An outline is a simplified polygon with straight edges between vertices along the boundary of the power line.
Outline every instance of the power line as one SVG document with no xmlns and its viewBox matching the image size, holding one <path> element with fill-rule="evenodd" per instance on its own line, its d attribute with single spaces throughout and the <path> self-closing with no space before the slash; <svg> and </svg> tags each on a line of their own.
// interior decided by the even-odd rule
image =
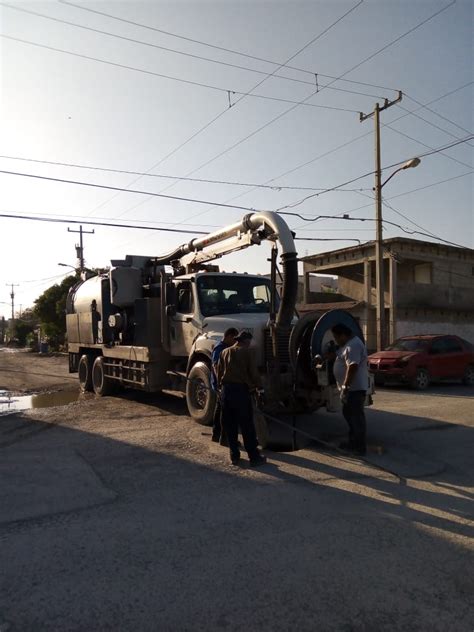
<svg viewBox="0 0 474 632">
<path fill-rule="evenodd" d="M 198 235 L 206 235 L 209 233 L 202 231 L 195 231 L 180 229 L 145 226 L 107 222 L 99 222 L 91 220 L 82 220 L 54 218 L 43 216 L 24 215 L 0 213 L 0 217 L 19 220 L 36 221 L 50 223 L 85 224 L 87 225 L 102 226 L 112 228 L 121 228 L 146 230 Z M 417 234 L 433 238 L 433 235 L 424 232 L 411 230 L 394 222 L 384 220 L 384 224 L 396 227 L 408 234 Z M 375 218 L 354 218 L 346 217 L 322 216 L 322 215 L 307 221 L 314 221 L 323 218 L 347 221 L 375 221 Z M 437 237 L 438 240 L 450 245 L 458 247 L 467 250 L 473 250 L 471 248 Z M 297 215 L 295 214 L 286 213 L 286 215 Z M 306 238 L 296 238 L 302 240 Z"/>
<path fill-rule="evenodd" d="M 403 106 L 398 103 L 398 107 L 408 113 L 412 116 L 424 122 L 434 128 L 439 130 L 449 136 L 459 139 L 459 136 L 450 132 L 444 128 L 414 112 L 409 110 Z M 466 130 L 468 134 L 473 134 L 473 131 Z"/>
<path fill-rule="evenodd" d="M 285 68 L 308 74 L 314 77 L 314 71 L 292 66 L 287 63 L 283 63 L 270 60 L 243 52 L 213 44 L 174 33 L 145 24 L 123 18 L 107 13 L 93 9 L 64 0 L 59 0 L 60 3 L 71 6 L 75 8 L 135 26 L 163 34 L 172 37 L 236 55 L 281 67 L 285 65 Z M 317 72 L 318 76 L 330 79 L 337 79 L 338 81 L 372 87 L 384 90 L 395 90 L 385 86 L 353 80 L 344 79 Z M 287 79 L 289 77 L 281 77 Z M 314 85 L 314 81 L 310 82 Z"/>
<path fill-rule="evenodd" d="M 362 240 L 355 238 L 327 238 L 305 237 L 294 237 L 295 241 L 312 241 L 325 242 L 329 242 L 338 241 L 336 242 L 345 241 L 350 241 L 358 243 L 360 245 L 362 242 Z"/>
<path fill-rule="evenodd" d="M 173 196 L 160 193 L 139 190 L 129 189 L 107 185 L 103 185 L 95 183 L 43 176 L 33 174 L 0 170 L 3 174 L 37 179 L 61 183 L 77 185 L 90 187 L 117 191 L 163 198 L 187 202 L 192 202 L 198 204 L 204 204 L 213 206 L 243 210 L 251 212 L 255 210 L 249 207 L 238 206 L 196 199 L 177 196 Z"/>
<path fill-rule="evenodd" d="M 281 207 L 275 210 L 278 212 L 288 208 L 293 208 L 300 205 L 310 199 L 336 190 L 340 187 L 342 187 L 374 174 L 375 170 L 373 170 L 360 176 L 358 176 L 341 184 L 313 194 L 309 195 L 302 199 L 293 203 Z M 444 145 L 438 148 L 430 148 L 430 151 L 418 155 L 419 158 L 425 157 L 443 152 L 446 150 L 473 139 L 474 135 L 464 139 L 460 139 L 447 145 Z M 381 168 L 384 170 L 398 166 L 406 162 L 408 160 L 403 160 Z M 464 165 L 472 168 L 469 165 Z"/>
<path fill-rule="evenodd" d="M 446 240 L 438 235 L 430 231 L 424 227 L 418 224 L 406 215 L 400 211 L 396 209 L 384 198 L 384 202 L 386 206 L 398 215 L 402 217 L 423 231 L 425 235 L 430 235 L 437 240 L 442 241 L 448 244 L 456 246 L 462 248 L 467 248 L 455 242 Z"/>
<path fill-rule="evenodd" d="M 173 226 L 176 222 L 168 221 L 156 221 L 148 219 L 130 219 L 129 222 L 142 223 L 154 224 L 159 225 L 169 225 Z M 46 216 L 54 218 L 61 218 L 68 217 L 67 214 L 50 213 L 46 212 L 37 213 L 29 211 L 29 215 Z M 210 228 L 219 228 L 219 225 L 209 224 L 204 224 L 200 223 L 198 224 L 184 223 L 181 225 L 188 226 L 196 226 Z M 112 221 L 116 218 L 104 217 L 95 217 L 96 220 Z M 10 212 L 14 213 L 16 211 L 10 211 L 6 209 L 0 209 L 0 213 L 1 212 L 9 213 Z M 81 216 L 72 216 L 79 220 L 80 217 Z M 86 223 L 84 219 L 82 223 Z"/>
<path fill-rule="evenodd" d="M 337 80 L 342 78 L 377 55 L 419 28 L 438 15 L 454 4 L 455 0 L 453 1 L 413 27 L 373 53 L 345 72 L 325 87 L 327 87 Z M 187 173 L 186 177 L 192 175 L 212 162 L 235 148 L 264 129 L 295 109 L 299 104 L 303 103 L 313 96 L 313 93 L 299 103 L 292 106 L 279 115 L 275 117 L 253 132 L 204 163 Z M 119 216 L 122 216 L 146 201 L 143 201 L 123 211 Z M 205 211 L 186 218 L 184 221 L 205 213 Z M 171 187 L 176 185 L 176 182 L 162 190 L 163 191 Z M 355 5 L 355 8 L 360 5 Z M 286 63 L 289 63 L 289 59 Z"/>
<path fill-rule="evenodd" d="M 435 115 L 451 124 L 466 133 L 472 133 L 472 131 L 465 128 L 460 125 L 444 115 L 429 107 L 433 102 L 427 104 L 423 104 L 410 95 L 406 94 L 404 95 L 412 101 L 417 104 L 422 108 L 425 109 Z M 446 96 L 452 94 L 457 91 L 473 85 L 474 81 L 470 81 L 459 88 L 445 95 Z"/>
<path fill-rule="evenodd" d="M 220 180 L 193 178 L 189 178 L 182 176 L 159 174 L 152 174 L 147 172 L 143 172 L 108 168 L 90 165 L 45 160 L 14 156 L 0 155 L 0 158 L 4 159 L 58 166 L 98 171 L 103 172 L 131 175 L 138 175 L 142 177 L 151 177 L 163 179 L 180 180 L 200 183 L 224 185 L 247 187 L 263 188 L 276 191 L 287 190 L 297 190 L 320 191 L 326 190 L 323 188 L 300 186 L 292 186 L 268 185 L 262 184 Z M 351 192 L 357 191 L 359 189 L 339 189 L 340 191 Z"/>
<path fill-rule="evenodd" d="M 227 94 L 230 93 L 238 95 L 272 101 L 286 103 L 301 105 L 302 103 L 288 99 L 266 95 L 244 92 L 204 83 L 155 72 L 99 58 L 81 54 L 58 48 L 3 34 L 0 34 L 0 37 L 22 43 L 73 56 L 109 65 L 150 75 L 169 80 L 216 91 Z M 355 113 L 358 111 L 345 108 L 340 108 L 335 106 L 307 103 L 303 103 L 307 107 L 311 107 L 315 108 L 349 112 Z"/>
<path fill-rule="evenodd" d="M 384 224 L 396 227 L 406 233 L 412 235 L 416 234 L 436 239 L 450 245 L 464 249 L 471 250 L 473 248 L 456 243 L 423 231 L 412 230 L 394 222 L 387 220 L 383 220 L 383 224 Z M 322 219 L 327 219 L 349 221 L 359 221 L 363 222 L 366 221 L 373 222 L 378 221 L 374 218 L 354 218 L 346 216 L 342 216 L 321 215 L 311 218 L 307 218 L 295 213 L 281 213 L 281 215 L 290 215 L 297 216 L 305 221 L 313 222 Z"/>
<path fill-rule="evenodd" d="M 400 197 L 447 182 L 464 177 L 467 175 L 471 175 L 474 171 L 472 171 L 442 180 L 401 193 L 391 197 L 390 200 Z M 350 213 L 355 213 L 359 211 L 373 206 L 372 202 L 371 204 L 365 204 L 361 206 L 349 209 L 337 214 L 324 216 L 325 219 L 340 219 L 343 215 L 347 215 Z M 313 221 L 310 216 L 297 213 L 288 213 L 282 212 L 281 215 L 290 215 L 311 223 Z M 299 225 L 294 228 L 295 231 L 301 229 L 306 231 L 311 229 L 304 228 L 304 225 Z M 369 197 L 367 194 L 365 197 Z"/>
<path fill-rule="evenodd" d="M 268 184 L 279 178 L 281 178 L 291 174 L 307 166 L 340 150 L 361 139 L 372 135 L 372 131 L 368 131 L 330 150 L 292 168 L 265 182 L 264 184 Z M 400 120 L 421 109 L 439 101 L 465 88 L 474 82 L 470 82 L 441 95 L 430 101 L 426 104 L 422 105 L 409 113 L 404 114 L 390 121 L 392 125 Z M 244 193 L 226 201 L 231 201 L 246 194 Z M 386 124 L 383 123 L 380 125 L 385 128 Z"/>
<path fill-rule="evenodd" d="M 208 233 L 204 231 L 199 231 L 159 227 L 135 225 L 129 224 L 105 222 L 101 222 L 84 219 L 79 220 L 73 219 L 54 218 L 49 216 L 24 215 L 0 213 L 0 217 L 14 219 L 54 223 L 84 224 L 88 225 L 101 226 L 113 228 L 123 228 L 155 231 L 197 235 L 207 235 Z"/>
<path fill-rule="evenodd" d="M 369 131 L 341 144 L 298 165 L 264 182 L 265 186 L 280 178 L 282 178 L 303 168 L 344 148 L 361 139 L 371 135 L 372 131 Z M 414 110 L 401 115 L 391 121 L 392 124 L 408 116 L 413 112 L 428 106 L 456 93 L 472 84 L 473 82 L 468 83 L 453 89 L 433 99 L 425 104 L 420 104 L 420 106 Z M 240 198 L 252 192 L 253 188 L 248 191 L 238 194 L 225 200 L 227 202 L 231 202 Z M 205 211 L 187 217 L 186 219 L 189 219 L 200 216 L 206 213 Z M 382 123 L 383 128 L 386 124 Z"/>
<path fill-rule="evenodd" d="M 190 198 L 179 196 L 172 196 L 161 193 L 131 189 L 81 181 L 79 181 L 27 173 L 0 170 L 3 174 L 36 179 L 47 181 L 104 189 L 163 198 L 206 205 L 255 212 L 254 208 L 209 201 L 195 198 Z M 337 185 L 331 189 L 326 189 L 319 193 L 307 197 L 298 204 L 317 195 L 336 189 L 373 174 L 375 172 L 372 171 L 355 178 L 340 185 Z M 443 146 L 420 155 L 422 157 L 435 154 L 447 148 Z M 390 168 L 403 164 L 404 160 L 392 164 L 383 168 L 384 170 Z M 448 147 L 454 146 L 466 141 L 466 138 L 452 143 Z M 283 213 L 281 214 L 293 215 L 305 219 L 303 215 L 292 213 Z M 291 206 L 289 205 L 276 210 L 280 211 Z"/>
<path fill-rule="evenodd" d="M 315 85 L 316 90 L 305 98 L 295 103 L 289 108 L 283 112 L 232 145 L 205 162 L 185 174 L 185 177 L 190 176 L 227 153 L 247 140 L 280 118 L 300 105 L 305 103 L 317 93 L 326 88 L 332 84 L 326 84 L 325 88 L 320 89 Z M 280 65 L 258 83 L 251 88 L 249 94 L 291 61 L 298 55 L 321 37 L 359 6 L 363 0 L 358 0 L 360 1 L 334 22 L 327 27 L 290 57 L 285 63 Z M 133 210 L 141 204 L 147 202 L 144 200 L 133 206 L 126 209 L 119 215 L 120 217 Z M 209 127 L 209 124 L 191 136 L 194 138 L 203 131 Z M 245 94 L 239 98 L 233 106 L 238 105 L 247 95 Z M 162 192 L 176 185 L 177 181 L 161 190 Z M 213 119 L 212 123 L 217 119 Z"/>
<path fill-rule="evenodd" d="M 456 0 L 452 0 L 449 4 L 437 11 L 427 18 L 382 47 L 359 62 L 340 75 L 338 78 L 341 78 L 358 68 L 370 60 L 422 26 L 454 4 Z M 303 100 L 294 105 L 256 130 L 252 133 L 218 154 L 195 169 L 186 175 L 189 175 L 203 168 L 215 160 L 261 131 L 293 110 L 307 101 L 314 94 L 311 94 Z M 324 87 L 327 88 L 338 79 L 335 79 Z M 322 88 L 318 93 L 322 91 Z"/>
<path fill-rule="evenodd" d="M 405 133 L 392 127 L 389 123 L 385 127 L 396 133 L 401 136 L 413 141 L 426 148 L 433 149 L 433 147 Z M 439 153 L 443 153 L 444 156 L 450 160 L 470 169 L 474 168 L 467 163 L 459 160 L 447 154 L 444 154 L 444 150 L 440 150 Z M 469 142 L 464 140 L 463 142 Z"/>
<path fill-rule="evenodd" d="M 175 49 L 125 36 L 62 19 L 52 16 L 47 15 L 3 2 L 0 2 L 0 5 L 10 9 L 53 21 L 73 27 L 137 44 L 196 59 L 258 74 L 267 76 L 268 72 L 263 71 L 248 67 L 198 55 L 180 50 Z M 315 85 L 314 79 L 310 81 L 274 74 L 274 77 L 282 80 L 300 83 L 313 86 Z M 341 88 L 331 87 L 332 90 L 376 98 L 383 98 L 377 95 Z M 179 78 L 174 79 L 179 80 Z"/>
</svg>

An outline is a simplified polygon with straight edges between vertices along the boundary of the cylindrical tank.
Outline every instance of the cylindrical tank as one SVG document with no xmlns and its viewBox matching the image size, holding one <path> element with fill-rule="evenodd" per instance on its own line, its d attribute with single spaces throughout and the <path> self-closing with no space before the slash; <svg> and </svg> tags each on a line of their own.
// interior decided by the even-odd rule
<svg viewBox="0 0 474 632">
<path fill-rule="evenodd" d="M 97 310 L 102 314 L 103 309 L 104 297 L 109 290 L 108 285 L 108 280 L 106 276 L 96 276 L 86 280 L 72 290 L 72 308 L 71 313 L 78 313 L 91 312 L 91 306 L 93 301 L 95 300 Z"/>
</svg>

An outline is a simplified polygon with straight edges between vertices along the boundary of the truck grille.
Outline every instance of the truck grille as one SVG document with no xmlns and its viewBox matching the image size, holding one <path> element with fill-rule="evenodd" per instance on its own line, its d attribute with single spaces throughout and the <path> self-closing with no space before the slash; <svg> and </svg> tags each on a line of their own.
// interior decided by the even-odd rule
<svg viewBox="0 0 474 632">
<path fill-rule="evenodd" d="M 289 330 L 288 332 L 277 332 L 277 344 L 279 360 L 282 365 L 290 364 L 289 344 L 290 334 Z M 273 364 L 275 360 L 273 353 L 272 337 L 269 329 L 266 329 L 264 333 L 264 351 L 265 363 Z"/>
</svg>

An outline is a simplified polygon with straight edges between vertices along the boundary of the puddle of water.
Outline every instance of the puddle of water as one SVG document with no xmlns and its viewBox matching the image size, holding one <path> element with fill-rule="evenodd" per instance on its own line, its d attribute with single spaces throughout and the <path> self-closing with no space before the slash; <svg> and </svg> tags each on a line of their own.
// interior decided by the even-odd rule
<svg viewBox="0 0 474 632">
<path fill-rule="evenodd" d="M 77 391 L 60 391 L 52 393 L 46 393 L 21 396 L 16 396 L 7 391 L 0 390 L 0 416 L 15 412 L 37 408 L 41 408 L 65 405 L 74 402 L 78 400 L 80 393 Z"/>
</svg>

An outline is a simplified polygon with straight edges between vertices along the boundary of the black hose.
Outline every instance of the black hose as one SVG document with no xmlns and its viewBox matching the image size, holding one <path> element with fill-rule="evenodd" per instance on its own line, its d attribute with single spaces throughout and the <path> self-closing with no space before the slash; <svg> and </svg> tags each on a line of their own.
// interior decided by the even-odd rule
<svg viewBox="0 0 474 632">
<path fill-rule="evenodd" d="M 292 322 L 294 316 L 294 312 L 297 300 L 298 284 L 298 262 L 296 253 L 287 253 L 282 255 L 283 280 L 281 294 L 281 300 L 276 320 L 277 327 L 282 328 L 289 328 Z"/>
</svg>

